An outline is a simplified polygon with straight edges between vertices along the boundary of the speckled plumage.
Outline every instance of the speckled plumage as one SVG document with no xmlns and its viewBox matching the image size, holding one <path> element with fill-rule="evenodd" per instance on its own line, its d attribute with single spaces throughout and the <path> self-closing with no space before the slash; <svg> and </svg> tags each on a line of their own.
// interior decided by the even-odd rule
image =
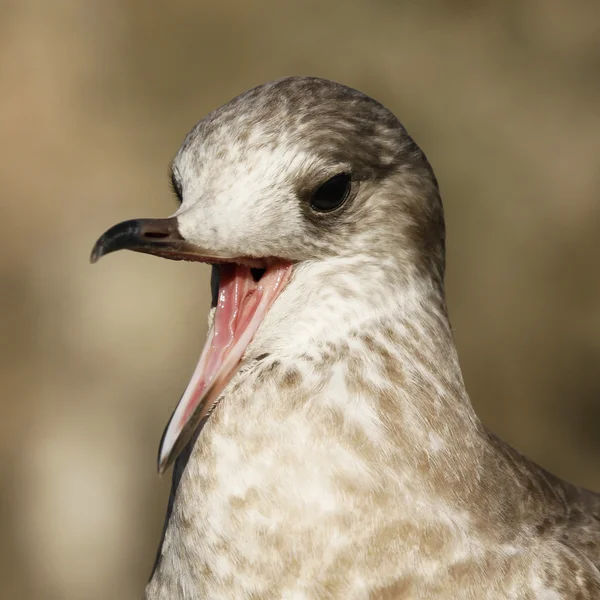
<svg viewBox="0 0 600 600">
<path fill-rule="evenodd" d="M 188 135 L 172 166 L 183 193 L 183 203 L 176 215 L 181 235 L 193 244 L 227 256 L 281 257 L 296 262 L 291 279 L 268 313 L 213 413 L 177 463 L 164 537 L 145 596 L 146 600 L 185 600 L 221 598 L 507 600 L 585 600 L 600 598 L 600 500 L 596 495 L 556 479 L 488 432 L 473 412 L 463 381 L 446 310 L 444 294 L 444 220 L 437 182 L 426 158 L 391 112 L 359 92 L 328 81 L 311 78 L 290 78 L 253 89 L 206 117 Z M 352 195 L 339 211 L 320 215 L 309 210 L 308 195 L 320 183 L 341 170 L 352 173 Z"/>
</svg>

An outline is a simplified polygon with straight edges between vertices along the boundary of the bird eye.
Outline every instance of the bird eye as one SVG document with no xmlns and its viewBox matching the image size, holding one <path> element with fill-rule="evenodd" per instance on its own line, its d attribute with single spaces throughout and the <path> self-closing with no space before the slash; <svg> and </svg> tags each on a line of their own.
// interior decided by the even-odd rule
<svg viewBox="0 0 600 600">
<path fill-rule="evenodd" d="M 179 203 L 182 203 L 183 199 L 182 188 L 181 184 L 177 178 L 172 168 L 171 167 L 170 172 L 169 182 L 173 193 L 174 193 Z"/>
<path fill-rule="evenodd" d="M 336 209 L 342 205 L 349 195 L 351 187 L 351 176 L 347 173 L 341 173 L 331 178 L 320 186 L 313 194 L 310 200 L 310 206 L 314 209 L 321 212 L 328 212 Z"/>
</svg>

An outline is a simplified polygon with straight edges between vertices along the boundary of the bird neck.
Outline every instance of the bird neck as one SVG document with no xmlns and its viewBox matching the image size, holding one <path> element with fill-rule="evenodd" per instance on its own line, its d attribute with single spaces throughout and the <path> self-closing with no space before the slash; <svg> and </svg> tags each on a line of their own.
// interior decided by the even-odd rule
<svg viewBox="0 0 600 600">
<path fill-rule="evenodd" d="M 410 405 L 412 411 L 430 413 L 433 409 L 440 419 L 477 421 L 466 393 L 447 313 L 442 284 L 403 271 L 394 264 L 362 257 L 299 265 L 287 287 L 273 306 L 248 351 L 248 360 L 269 357 L 290 372 L 297 372 L 299 385 L 320 387 L 330 377 L 334 367 L 343 371 L 347 383 L 358 381 L 377 396 L 389 398 L 395 406 Z"/>
</svg>

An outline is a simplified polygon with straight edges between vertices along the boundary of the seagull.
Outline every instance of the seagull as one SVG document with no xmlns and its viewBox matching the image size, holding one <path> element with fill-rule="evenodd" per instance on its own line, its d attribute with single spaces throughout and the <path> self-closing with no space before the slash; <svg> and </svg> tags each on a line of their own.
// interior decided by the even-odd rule
<svg viewBox="0 0 600 600">
<path fill-rule="evenodd" d="M 154 569 L 145 591 L 145 600 L 243 599 L 586 600 L 600 598 L 600 496 L 561 480 L 533 463 L 486 429 L 473 411 L 463 380 L 444 298 L 445 224 L 438 182 L 426 157 L 393 113 L 365 94 L 335 82 L 311 77 L 290 77 L 253 88 L 203 118 L 186 137 L 173 162 L 171 182 L 181 205 L 170 218 L 130 220 L 113 226 L 97 240 L 91 260 L 120 249 L 212 264 L 209 333 L 196 369 L 163 434 L 157 463 L 161 473 L 174 463 L 172 487 L 164 530 Z"/>
</svg>

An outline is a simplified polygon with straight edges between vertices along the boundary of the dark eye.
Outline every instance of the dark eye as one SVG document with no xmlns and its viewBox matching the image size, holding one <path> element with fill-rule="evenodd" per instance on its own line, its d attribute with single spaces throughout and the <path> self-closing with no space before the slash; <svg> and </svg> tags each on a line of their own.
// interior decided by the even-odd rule
<svg viewBox="0 0 600 600">
<path fill-rule="evenodd" d="M 176 196 L 179 202 L 181 204 L 183 200 L 182 193 L 182 188 L 181 184 L 178 180 L 172 168 L 170 171 L 170 186 L 173 192 Z"/>
<path fill-rule="evenodd" d="M 345 173 L 341 173 L 331 178 L 320 186 L 313 194 L 310 200 L 310 204 L 313 209 L 322 212 L 329 212 L 341 206 L 347 198 L 350 192 L 351 186 L 351 178 L 349 174 Z"/>
</svg>

